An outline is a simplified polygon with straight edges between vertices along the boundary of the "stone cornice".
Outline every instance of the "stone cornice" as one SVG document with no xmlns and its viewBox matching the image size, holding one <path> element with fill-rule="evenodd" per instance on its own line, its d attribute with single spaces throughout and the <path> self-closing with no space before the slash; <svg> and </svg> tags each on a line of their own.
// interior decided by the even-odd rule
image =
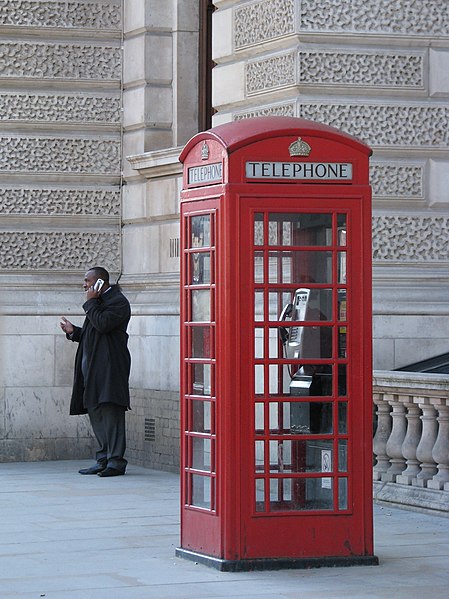
<svg viewBox="0 0 449 599">
<path fill-rule="evenodd" d="M 158 150 L 136 155 L 131 155 L 126 157 L 132 168 L 148 179 L 163 177 L 173 177 L 182 175 L 182 165 L 178 159 L 183 147 L 176 147 L 163 150 Z"/>
</svg>

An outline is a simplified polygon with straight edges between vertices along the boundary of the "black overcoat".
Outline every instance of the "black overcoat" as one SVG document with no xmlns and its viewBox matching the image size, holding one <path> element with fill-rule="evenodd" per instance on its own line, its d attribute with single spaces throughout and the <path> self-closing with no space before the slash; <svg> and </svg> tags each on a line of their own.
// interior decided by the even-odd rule
<svg viewBox="0 0 449 599">
<path fill-rule="evenodd" d="M 91 408 L 101 403 L 111 402 L 129 408 L 129 379 L 131 360 L 128 348 L 128 335 L 126 331 L 131 314 L 130 305 L 118 286 L 113 286 L 98 298 L 87 300 L 83 305 L 86 317 L 82 328 L 75 326 L 73 334 L 67 338 L 79 343 L 75 359 L 74 379 L 70 410 L 71 415 L 85 414 Z M 84 378 L 82 370 L 83 355 L 86 362 L 86 377 Z"/>
</svg>

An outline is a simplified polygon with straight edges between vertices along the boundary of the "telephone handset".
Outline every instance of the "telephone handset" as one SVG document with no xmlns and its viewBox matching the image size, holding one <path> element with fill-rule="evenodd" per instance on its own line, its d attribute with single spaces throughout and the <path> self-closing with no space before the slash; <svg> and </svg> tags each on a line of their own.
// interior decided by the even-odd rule
<svg viewBox="0 0 449 599">
<path fill-rule="evenodd" d="M 287 358 L 297 359 L 304 356 L 304 327 L 295 326 L 287 328 L 281 326 L 279 332 L 285 352 Z M 280 317 L 280 322 L 289 318 L 293 321 L 302 321 L 306 320 L 306 315 L 309 302 L 310 293 L 310 289 L 301 288 L 296 290 L 294 296 L 293 303 L 286 305 L 282 311 Z"/>
</svg>

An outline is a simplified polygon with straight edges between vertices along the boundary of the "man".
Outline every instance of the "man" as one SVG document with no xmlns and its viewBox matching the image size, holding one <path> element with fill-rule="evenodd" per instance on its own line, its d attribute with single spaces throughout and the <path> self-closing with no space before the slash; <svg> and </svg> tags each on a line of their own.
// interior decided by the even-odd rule
<svg viewBox="0 0 449 599">
<path fill-rule="evenodd" d="M 60 325 L 67 338 L 79 344 L 76 354 L 73 389 L 69 414 L 75 415 L 88 413 L 94 433 L 99 445 L 99 449 L 96 454 L 97 463 L 89 468 L 78 470 L 82 474 L 96 474 L 102 477 L 124 475 L 127 464 L 124 454 L 126 449 L 125 412 L 129 407 L 129 377 L 131 360 L 127 345 L 128 337 L 126 330 L 131 314 L 129 303 L 118 285 L 110 286 L 108 271 L 101 267 L 93 267 L 85 274 L 83 287 L 86 293 L 86 300 L 83 306 L 86 317 L 82 328 L 74 325 L 63 316 Z"/>
</svg>

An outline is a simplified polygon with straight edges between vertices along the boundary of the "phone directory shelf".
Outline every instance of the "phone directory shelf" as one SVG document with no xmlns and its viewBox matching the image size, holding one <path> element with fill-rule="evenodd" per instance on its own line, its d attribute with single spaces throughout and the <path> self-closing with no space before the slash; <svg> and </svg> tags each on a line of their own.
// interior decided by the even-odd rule
<svg viewBox="0 0 449 599">
<path fill-rule="evenodd" d="M 183 190 L 181 194 L 181 542 L 176 555 L 225 570 L 322 565 L 377 564 L 373 549 L 371 476 L 371 192 L 368 178 L 370 149 L 355 138 L 327 126 L 295 118 L 269 116 L 221 125 L 192 137 L 179 158 L 184 165 Z"/>
</svg>

